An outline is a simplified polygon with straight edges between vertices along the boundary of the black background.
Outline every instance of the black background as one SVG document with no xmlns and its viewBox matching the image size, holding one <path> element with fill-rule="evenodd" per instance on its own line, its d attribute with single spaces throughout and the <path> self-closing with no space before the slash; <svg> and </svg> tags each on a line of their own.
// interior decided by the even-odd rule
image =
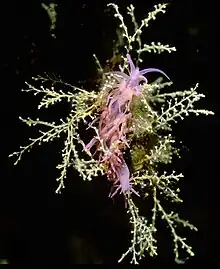
<svg viewBox="0 0 220 269">
<path fill-rule="evenodd" d="M 34 148 L 32 152 L 25 154 L 19 165 L 13 167 L 13 161 L 6 156 L 19 149 L 19 146 L 28 143 L 28 138 L 36 136 L 37 130 L 26 126 L 19 121 L 18 116 L 35 118 L 39 116 L 47 120 L 58 119 L 67 113 L 67 107 L 61 105 L 49 112 L 45 111 L 37 112 L 37 104 L 39 99 L 28 93 L 21 92 L 25 81 L 30 81 L 32 76 L 41 75 L 45 72 L 58 74 L 66 81 L 75 85 L 80 80 L 93 79 L 97 73 L 92 54 L 96 54 L 102 63 L 112 56 L 112 41 L 115 37 L 115 28 L 117 24 L 112 11 L 106 11 L 106 1 L 66 1 L 57 2 L 57 18 L 56 39 L 51 37 L 49 31 L 50 20 L 38 1 L 11 1 L 1 6 L 2 29 L 1 34 L 1 60 L 3 68 L 1 83 L 1 153 L 3 157 L 1 164 L 1 186 L 0 257 L 12 263 L 45 264 L 104 263 L 116 263 L 121 254 L 127 249 L 129 228 L 122 200 L 113 202 L 108 198 L 109 186 L 103 179 L 97 179 L 91 182 L 82 182 L 75 171 L 70 171 L 66 183 L 66 187 L 60 196 L 55 194 L 57 183 L 55 179 L 58 175 L 55 167 L 60 161 L 60 152 L 63 141 Z M 183 142 L 185 149 L 182 153 L 182 159 L 174 164 L 174 169 L 185 174 L 184 182 L 180 184 L 182 197 L 184 202 L 179 210 L 182 217 L 188 219 L 198 227 L 199 232 L 185 232 L 197 256 L 187 261 L 187 264 L 216 263 L 219 243 L 219 204 L 218 200 L 219 186 L 218 156 L 219 150 L 219 113 L 217 61 L 217 33 L 216 4 L 211 1 L 198 1 L 180 0 L 171 2 L 166 13 L 158 17 L 143 34 L 145 42 L 157 41 L 177 47 L 177 53 L 157 55 L 146 54 L 141 68 L 154 67 L 159 68 L 166 72 L 174 82 L 177 90 L 185 90 L 200 82 L 199 92 L 205 93 L 206 98 L 197 105 L 215 112 L 215 116 L 192 116 L 177 124 L 174 129 L 174 133 L 178 140 Z M 160 255 L 154 260 L 147 258 L 141 262 L 148 264 L 159 262 L 172 262 L 171 241 L 167 233 L 162 229 L 158 236 Z M 136 6 L 137 19 L 142 19 L 157 1 L 116 1 L 122 11 L 130 2 Z"/>
</svg>

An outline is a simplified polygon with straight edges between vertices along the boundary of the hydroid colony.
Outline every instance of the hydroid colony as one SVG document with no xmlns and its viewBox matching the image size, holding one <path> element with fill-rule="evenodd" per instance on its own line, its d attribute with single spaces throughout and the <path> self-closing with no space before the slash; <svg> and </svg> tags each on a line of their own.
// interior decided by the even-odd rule
<svg viewBox="0 0 220 269">
<path fill-rule="evenodd" d="M 181 262 L 179 255 L 179 248 L 183 249 L 191 256 L 195 255 L 185 239 L 177 233 L 177 225 L 182 225 L 193 230 L 197 230 L 195 226 L 182 219 L 172 211 L 172 203 L 183 202 L 179 196 L 179 190 L 176 185 L 179 180 L 183 178 L 183 174 L 178 174 L 174 171 L 171 173 L 158 171 L 159 163 L 171 163 L 173 155 L 179 151 L 175 146 L 175 140 L 172 134 L 172 124 L 192 113 L 196 114 L 213 115 L 213 112 L 203 109 L 194 108 L 195 103 L 205 96 L 197 92 L 198 83 L 190 89 L 184 91 L 166 92 L 166 88 L 173 84 L 162 70 L 150 67 L 139 71 L 139 66 L 142 62 L 142 53 L 169 53 L 176 51 L 175 47 L 158 43 L 143 44 L 141 39 L 143 30 L 161 13 L 165 13 L 168 4 L 157 4 L 146 18 L 142 19 L 139 24 L 135 18 L 133 5 L 128 6 L 126 15 L 130 16 L 133 28 L 129 28 L 125 25 L 123 16 L 119 11 L 119 7 L 111 2 L 108 6 L 114 10 L 114 15 L 119 22 L 119 40 L 113 50 L 113 63 L 120 59 L 118 65 L 112 70 L 105 72 L 95 54 L 94 56 L 102 78 L 98 88 L 86 90 L 66 83 L 59 79 L 50 76 L 33 78 L 33 84 L 26 83 L 28 87 L 25 91 L 43 96 L 38 109 L 50 107 L 64 101 L 72 103 L 72 108 L 67 118 L 57 123 L 40 120 L 27 119 L 19 118 L 29 126 L 43 127 L 45 131 L 40 131 L 40 135 L 18 151 L 9 156 L 17 156 L 15 164 L 17 164 L 24 152 L 30 150 L 35 145 L 59 139 L 64 139 L 64 146 L 62 152 L 62 163 L 57 165 L 59 173 L 57 180 L 58 184 L 57 193 L 61 191 L 64 186 L 68 168 L 73 167 L 78 171 L 83 180 L 91 180 L 100 175 L 106 175 L 106 180 L 112 181 L 112 188 L 108 196 L 123 195 L 125 202 L 125 209 L 128 213 L 131 227 L 131 244 L 119 260 L 120 263 L 126 256 L 130 255 L 132 263 L 137 264 L 147 253 L 151 256 L 157 255 L 157 242 L 155 238 L 157 218 L 163 218 L 171 232 L 173 239 L 173 248 L 176 262 Z M 134 196 L 147 202 L 151 198 L 153 202 L 152 214 L 145 217 L 140 215 L 139 210 L 134 201 Z M 79 124 L 85 124 L 86 129 L 92 129 L 94 134 L 89 141 L 85 141 L 81 138 Z M 157 80 L 151 83 L 147 79 L 148 72 L 155 72 L 159 76 Z M 170 208 L 165 208 L 162 204 L 163 197 L 170 201 Z M 130 155 L 131 165 L 127 164 L 124 157 L 125 153 Z M 39 88 L 34 86 L 34 81 L 40 81 L 41 85 Z M 62 86 L 69 88 L 69 92 L 62 90 Z M 47 87 L 49 81 L 52 87 Z M 59 92 L 55 89 L 60 88 Z M 161 77 L 165 79 L 165 83 Z"/>
</svg>

